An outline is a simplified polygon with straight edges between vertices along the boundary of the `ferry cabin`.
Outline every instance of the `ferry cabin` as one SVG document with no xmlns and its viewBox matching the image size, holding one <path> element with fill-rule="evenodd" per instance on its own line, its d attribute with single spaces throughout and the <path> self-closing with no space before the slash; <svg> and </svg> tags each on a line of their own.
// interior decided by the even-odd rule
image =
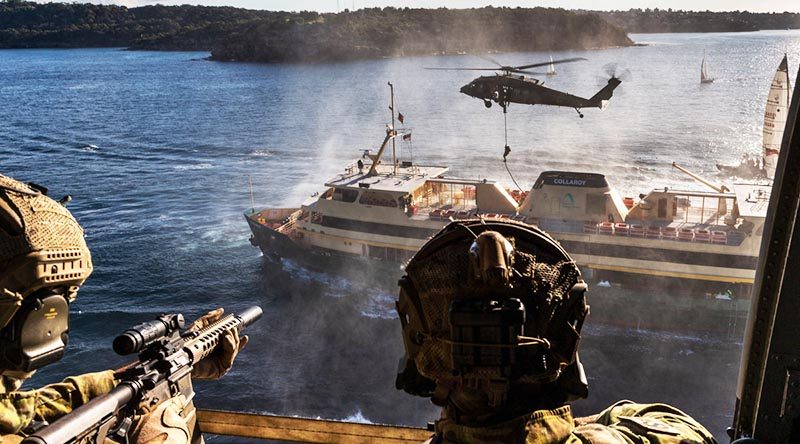
<svg viewBox="0 0 800 444">
<path fill-rule="evenodd" d="M 312 197 L 298 209 L 263 210 L 254 215 L 257 223 L 273 230 L 264 241 L 270 242 L 273 247 L 288 247 L 285 241 L 278 239 L 281 233 L 301 247 L 328 254 L 340 254 L 400 262 L 409 259 L 425 241 L 440 230 L 449 220 L 476 217 L 478 209 L 490 213 L 514 215 L 518 204 L 498 182 L 484 180 L 452 179 L 443 178 L 448 168 L 435 166 L 417 166 L 406 162 L 397 166 L 396 170 L 390 165 L 377 165 L 377 175 L 369 176 L 367 166 L 359 169 L 356 162 L 350 165 L 343 172 L 327 182 L 325 191 Z M 286 253 L 285 248 L 280 248 L 279 254 Z M 252 227 L 252 217 L 248 217 Z"/>
<path fill-rule="evenodd" d="M 668 189 L 655 189 L 637 199 L 621 197 L 600 174 L 561 172 L 546 172 L 541 174 L 519 209 L 529 223 L 533 223 L 554 236 L 583 268 L 602 274 L 606 272 L 710 281 L 726 284 L 752 284 L 768 202 L 769 187 L 756 184 L 735 184 L 733 193 L 701 192 Z"/>
</svg>

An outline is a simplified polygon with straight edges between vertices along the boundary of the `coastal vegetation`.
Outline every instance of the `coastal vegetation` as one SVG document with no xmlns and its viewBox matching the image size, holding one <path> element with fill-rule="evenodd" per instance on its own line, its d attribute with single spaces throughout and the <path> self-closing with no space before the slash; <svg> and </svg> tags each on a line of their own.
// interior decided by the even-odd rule
<svg viewBox="0 0 800 444">
<path fill-rule="evenodd" d="M 625 11 L 595 12 L 609 22 L 621 27 L 631 33 L 665 33 L 688 32 L 742 32 L 775 29 L 800 29 L 800 14 L 787 12 L 777 13 L 753 13 L 746 11 L 716 12 L 706 11 L 689 11 L 666 9 L 651 9 L 632 9 Z"/>
<path fill-rule="evenodd" d="M 256 20 L 280 19 L 294 14 L 250 10 L 228 7 L 178 6 L 167 6 L 157 5 L 129 8 L 123 6 L 80 3 L 36 3 L 17 0 L 0 1 L 0 48 L 126 47 L 148 49 L 209 50 L 231 32 Z"/>
<path fill-rule="evenodd" d="M 121 6 L 72 3 L 36 3 L 19 0 L 0 1 L 0 48 L 71 47 L 127 47 L 133 49 L 179 50 L 211 50 L 213 58 L 223 60 L 272 61 L 324 61 L 439 53 L 579 49 L 631 45 L 625 31 L 608 23 L 595 14 L 585 14 L 556 9 L 536 8 L 532 9 L 486 8 L 468 10 L 372 8 L 338 13 L 256 11 L 229 7 L 169 6 L 158 5 L 130 8 Z"/>
<path fill-rule="evenodd" d="M 770 14 L 741 11 L 725 12 L 696 12 L 652 9 L 604 12 L 567 10 L 551 8 L 510 8 L 446 9 L 372 8 L 336 13 L 262 11 L 229 7 L 179 6 L 154 5 L 132 8 L 122 6 L 74 3 L 37 3 L 21 0 L 0 0 L 0 48 L 126 47 L 131 49 L 211 51 L 212 59 L 275 62 L 315 62 L 413 55 L 519 51 L 547 51 L 625 46 L 633 44 L 626 33 L 661 32 L 751 31 L 762 29 L 800 28 L 800 14 L 790 13 Z"/>
<path fill-rule="evenodd" d="M 441 9 L 400 9 L 388 7 L 366 9 L 336 14 L 321 14 L 311 20 L 305 19 L 287 21 L 278 25 L 273 22 L 260 21 L 240 29 L 225 39 L 212 50 L 212 58 L 222 60 L 275 61 L 319 61 L 432 54 L 583 49 L 632 45 L 624 30 L 608 23 L 595 14 L 580 14 L 560 9 L 544 8 L 523 9 L 519 8 Z"/>
</svg>

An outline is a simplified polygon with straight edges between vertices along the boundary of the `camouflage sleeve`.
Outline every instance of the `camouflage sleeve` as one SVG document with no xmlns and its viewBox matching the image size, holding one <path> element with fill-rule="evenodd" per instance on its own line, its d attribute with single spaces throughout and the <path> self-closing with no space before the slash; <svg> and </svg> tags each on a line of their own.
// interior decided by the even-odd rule
<svg viewBox="0 0 800 444">
<path fill-rule="evenodd" d="M 604 411 L 597 417 L 596 422 L 579 425 L 573 432 L 571 443 L 583 443 L 606 442 L 634 443 L 647 442 L 654 444 L 679 442 L 697 444 L 715 444 L 716 440 L 708 430 L 684 412 L 665 404 L 639 404 L 628 401 L 620 401 Z"/>
<path fill-rule="evenodd" d="M 30 391 L 18 391 L 0 394 L 0 443 L 15 442 L 12 438 L 4 435 L 16 435 L 34 420 L 51 422 L 79 407 L 95 397 L 105 394 L 114 388 L 117 382 L 114 378 L 112 369 L 103 372 L 91 373 L 67 378 L 61 382 Z"/>
</svg>

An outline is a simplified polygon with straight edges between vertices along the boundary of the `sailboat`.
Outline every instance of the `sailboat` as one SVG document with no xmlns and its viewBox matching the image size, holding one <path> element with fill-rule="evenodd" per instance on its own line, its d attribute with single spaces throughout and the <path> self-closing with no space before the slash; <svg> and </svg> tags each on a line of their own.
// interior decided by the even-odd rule
<svg viewBox="0 0 800 444">
<path fill-rule="evenodd" d="M 548 66 L 546 74 L 547 76 L 551 76 L 556 75 L 555 67 L 553 62 L 553 58 L 554 57 L 550 56 L 550 63 Z"/>
<path fill-rule="evenodd" d="M 746 155 L 737 166 L 717 165 L 718 170 L 727 175 L 743 178 L 762 178 L 773 179 L 787 118 L 787 113 L 791 98 L 791 92 L 788 71 L 788 60 L 786 54 L 778 67 L 772 81 L 767 98 L 764 116 L 762 148 L 762 158 Z"/>
<path fill-rule="evenodd" d="M 777 162 L 786 124 L 791 92 L 788 71 L 788 64 L 787 55 L 784 56 L 773 79 L 767 99 L 763 130 L 763 158 L 764 168 L 767 178 L 774 178 Z"/>
<path fill-rule="evenodd" d="M 708 66 L 706 62 L 705 51 L 704 54 L 701 64 L 701 68 L 700 79 L 701 84 L 712 83 L 715 79 L 709 75 L 708 70 Z"/>
</svg>

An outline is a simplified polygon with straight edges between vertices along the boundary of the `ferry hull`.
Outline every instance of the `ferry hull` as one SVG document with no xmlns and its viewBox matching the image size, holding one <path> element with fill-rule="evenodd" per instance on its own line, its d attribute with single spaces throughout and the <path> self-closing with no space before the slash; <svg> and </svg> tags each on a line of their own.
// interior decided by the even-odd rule
<svg viewBox="0 0 800 444">
<path fill-rule="evenodd" d="M 643 272 L 636 272 L 632 269 L 616 270 L 611 264 L 624 262 L 625 258 L 607 257 L 595 257 L 596 268 L 581 266 L 590 285 L 591 325 L 605 325 L 624 328 L 659 330 L 679 332 L 705 332 L 732 338 L 741 335 L 746 321 L 749 304 L 742 296 L 749 288 L 746 283 L 739 286 L 715 280 L 693 279 L 681 279 L 658 275 L 658 269 L 670 269 L 670 263 L 652 264 Z M 334 273 L 343 273 L 356 277 L 367 267 L 372 267 L 371 279 L 378 280 L 374 283 L 392 292 L 402 274 L 402 263 L 393 261 L 378 261 L 340 251 L 301 244 L 282 233 L 245 216 L 253 233 L 251 242 L 262 250 L 265 256 L 273 260 L 284 258 L 291 259 L 308 268 Z M 593 259 L 577 255 L 576 259 L 580 265 Z M 728 299 L 725 289 L 731 289 L 739 298 Z M 608 288 L 603 280 L 614 282 L 614 288 Z M 632 284 L 622 286 L 616 283 Z"/>
<path fill-rule="evenodd" d="M 313 245 L 308 245 L 299 243 L 285 234 L 262 224 L 246 213 L 245 217 L 252 233 L 250 240 L 251 244 L 261 250 L 265 258 L 281 267 L 280 263 L 281 259 L 288 259 L 306 268 L 327 273 L 342 274 L 356 279 L 364 277 L 362 272 L 366 268 L 370 269 L 369 277 L 376 284 L 384 288 L 393 290 L 398 280 L 401 276 L 402 262 L 374 260 L 350 253 Z"/>
</svg>

